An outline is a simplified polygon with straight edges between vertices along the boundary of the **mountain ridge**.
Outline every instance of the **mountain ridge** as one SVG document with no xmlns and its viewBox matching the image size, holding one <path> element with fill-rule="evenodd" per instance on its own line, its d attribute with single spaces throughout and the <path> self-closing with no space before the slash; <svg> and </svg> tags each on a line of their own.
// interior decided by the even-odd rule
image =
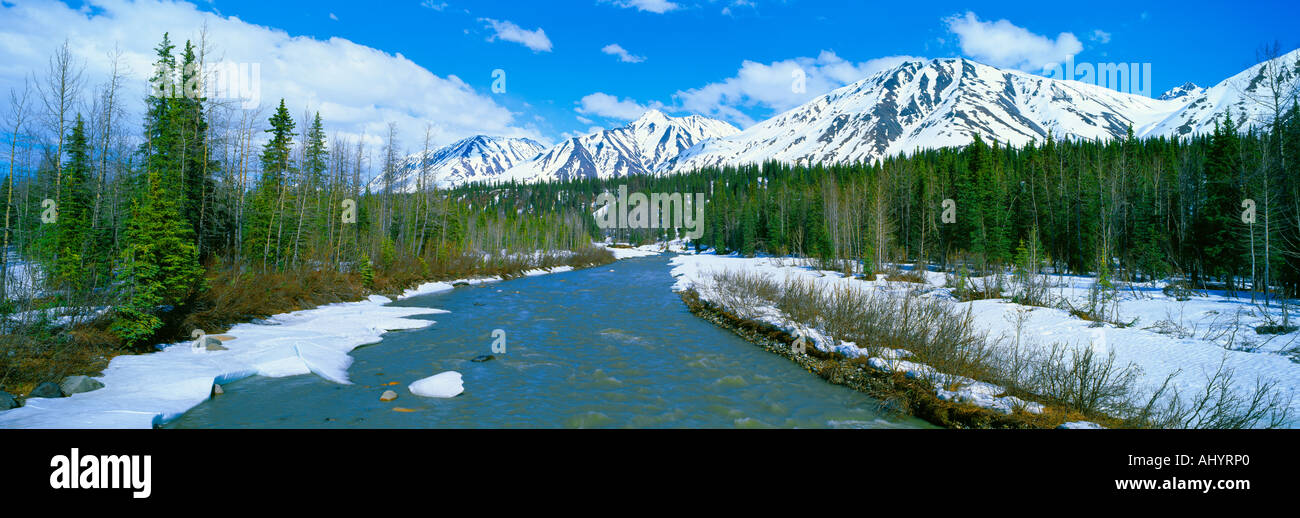
<svg viewBox="0 0 1300 518">
<path fill-rule="evenodd" d="M 968 145 L 975 135 L 1017 147 L 1047 139 L 1108 139 L 1125 137 L 1131 127 L 1136 137 L 1181 137 L 1211 131 L 1214 119 L 1227 112 L 1257 123 L 1268 116 L 1258 100 L 1270 97 L 1263 70 L 1269 66 L 1294 86 L 1300 83 L 1300 48 L 1272 60 L 1258 63 L 1206 89 L 1188 81 L 1155 98 L 1121 92 L 1086 82 L 1056 79 L 1015 70 L 998 68 L 961 57 L 910 60 L 834 90 L 741 130 L 723 121 L 697 115 L 673 117 L 653 108 L 623 126 L 568 138 L 549 148 L 530 140 L 476 135 L 431 152 L 427 157 L 416 154 L 405 159 L 389 183 L 398 190 L 413 191 L 423 184 L 418 173 L 426 168 L 440 186 L 479 182 L 514 181 L 525 183 L 680 173 L 707 167 L 759 164 L 771 160 L 795 164 L 830 163 L 867 163 L 893 155 L 924 149 Z M 372 191 L 385 187 L 384 174 L 371 181 Z"/>
</svg>

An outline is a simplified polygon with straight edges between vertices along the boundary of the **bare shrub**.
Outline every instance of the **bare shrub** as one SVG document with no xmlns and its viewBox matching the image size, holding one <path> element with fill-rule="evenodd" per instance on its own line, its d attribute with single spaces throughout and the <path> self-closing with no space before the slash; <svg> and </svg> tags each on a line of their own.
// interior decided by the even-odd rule
<svg viewBox="0 0 1300 518">
<path fill-rule="evenodd" d="M 890 281 L 904 282 L 920 284 L 928 284 L 925 271 L 927 271 L 923 263 L 919 262 L 912 266 L 910 270 L 903 270 L 896 268 L 887 273 L 887 279 Z"/>
<path fill-rule="evenodd" d="M 994 340 L 975 328 L 971 309 L 961 310 L 948 299 L 926 297 L 913 290 L 903 294 L 878 292 L 854 286 L 839 286 L 829 290 L 810 279 L 792 278 L 779 282 L 752 272 L 719 272 L 712 276 L 719 306 L 742 316 L 757 306 L 773 306 L 791 320 L 824 331 L 831 339 L 857 343 L 870 355 L 880 357 L 885 348 L 909 351 L 909 360 L 931 367 L 927 381 L 943 388 L 967 378 L 998 384 L 1011 392 L 1076 411 L 1087 416 L 1113 418 L 1130 427 L 1185 428 L 1243 428 L 1284 426 L 1288 421 L 1291 402 L 1273 381 L 1257 381 L 1254 387 L 1243 391 L 1236 385 L 1233 370 L 1221 364 L 1216 372 L 1208 376 L 1203 390 L 1182 395 L 1172 384 L 1174 374 L 1152 393 L 1145 393 L 1137 388 L 1142 371 L 1136 364 L 1119 364 L 1113 350 L 1101 355 L 1094 347 L 1056 343 L 1043 347 L 1029 343 L 1022 335 L 1032 309 L 1020 308 L 1008 318 L 1016 329 L 1012 336 Z"/>
<path fill-rule="evenodd" d="M 1244 392 L 1238 389 L 1234 381 L 1235 371 L 1226 365 L 1226 356 L 1214 373 L 1208 374 L 1203 389 L 1185 395 L 1171 383 L 1182 371 L 1171 373 L 1157 390 L 1152 392 L 1145 403 L 1130 409 L 1126 421 L 1130 426 L 1159 428 L 1210 429 L 1280 428 L 1288 424 L 1292 399 L 1282 394 L 1276 381 L 1255 380 L 1254 387 Z"/>
<path fill-rule="evenodd" d="M 1087 414 L 1097 414 L 1119 408 L 1128 402 L 1133 392 L 1133 385 L 1142 372 L 1135 364 L 1117 365 L 1115 353 L 1111 351 L 1104 357 L 1098 356 L 1095 348 L 1088 346 L 1069 346 L 1056 342 L 1039 358 L 1030 365 L 1026 388 L 1030 391 L 1058 401 L 1077 411 Z"/>
</svg>

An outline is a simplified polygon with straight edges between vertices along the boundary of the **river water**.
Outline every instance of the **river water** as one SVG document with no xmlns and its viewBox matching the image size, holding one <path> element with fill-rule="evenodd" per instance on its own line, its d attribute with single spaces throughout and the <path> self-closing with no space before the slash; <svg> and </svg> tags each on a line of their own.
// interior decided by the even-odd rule
<svg viewBox="0 0 1300 518">
<path fill-rule="evenodd" d="M 351 385 L 335 384 L 313 375 L 278 378 L 250 377 L 224 386 L 225 394 L 209 400 L 166 425 L 175 428 L 324 428 L 677 427 L 853 427 L 876 428 L 929 427 L 919 419 L 881 415 L 876 401 L 854 390 L 830 384 L 788 361 L 692 315 L 672 290 L 667 255 L 622 260 L 608 266 L 478 285 L 399 301 L 395 305 L 436 307 L 451 313 L 412 317 L 437 321 L 428 328 L 387 333 L 381 342 L 352 351 Z M 449 369 L 463 373 L 465 393 L 450 399 L 421 398 L 406 391 L 408 383 Z M 506 352 L 487 362 L 471 362 L 476 356 L 490 354 L 494 329 L 504 330 Z M 379 402 L 380 393 L 391 388 L 400 395 L 395 402 Z"/>
</svg>

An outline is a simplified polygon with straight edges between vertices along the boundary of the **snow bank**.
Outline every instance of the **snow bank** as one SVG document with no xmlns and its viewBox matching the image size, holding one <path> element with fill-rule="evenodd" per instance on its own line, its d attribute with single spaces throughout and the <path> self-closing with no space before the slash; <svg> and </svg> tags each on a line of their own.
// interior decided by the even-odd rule
<svg viewBox="0 0 1300 518">
<path fill-rule="evenodd" d="M 630 248 L 620 248 L 612 247 L 610 242 L 596 242 L 592 244 L 595 246 L 605 248 L 615 255 L 615 259 L 622 259 L 655 255 L 667 252 L 683 254 L 688 253 L 693 253 L 692 245 L 688 239 L 678 239 L 670 241 L 663 241 L 651 244 L 637 246 Z"/>
<path fill-rule="evenodd" d="M 418 396 L 438 398 L 450 398 L 461 394 L 464 390 L 462 376 L 458 371 L 448 371 L 419 380 L 410 384 L 407 389 L 413 394 Z"/>
<path fill-rule="evenodd" d="M 377 295 L 360 302 L 339 303 L 273 316 L 264 324 L 239 324 L 222 334 L 236 337 L 223 343 L 225 351 L 194 351 L 191 342 L 174 343 L 152 354 L 117 356 L 98 379 L 106 388 L 65 398 L 29 398 L 22 407 L 0 413 L 0 428 L 147 428 L 174 418 L 208 398 L 214 383 L 222 384 L 253 375 L 281 377 L 313 373 L 336 383 L 348 383 L 347 369 L 353 360 L 347 353 L 361 345 L 380 341 L 383 333 L 391 330 L 420 328 L 433 324 L 430 320 L 407 318 L 416 315 L 446 313 L 441 309 L 387 306 L 391 299 Z"/>
<path fill-rule="evenodd" d="M 1126 322 L 1138 320 L 1134 326 L 1120 328 L 1110 325 L 1095 327 L 1061 309 L 1025 306 L 998 299 L 956 303 L 962 310 L 969 308 L 978 327 L 989 332 L 991 338 L 1015 336 L 1015 316 L 1022 311 L 1028 311 L 1021 333 L 1023 346 L 1049 348 L 1053 342 L 1092 347 L 1102 356 L 1114 351 L 1119 365 L 1133 363 L 1142 369 L 1141 389 L 1154 390 L 1171 372 L 1182 371 L 1172 384 L 1185 394 L 1203 391 L 1206 377 L 1216 371 L 1221 363 L 1235 371 L 1235 378 L 1243 389 L 1253 389 L 1256 379 L 1277 380 L 1279 389 L 1293 397 L 1289 427 L 1300 428 L 1300 364 L 1293 360 L 1300 333 L 1276 336 L 1270 341 L 1254 332 L 1254 326 L 1280 319 L 1280 308 L 1266 309 L 1250 304 L 1249 297 L 1240 299 L 1213 292 L 1181 302 L 1164 294 L 1159 284 L 1151 283 L 1120 291 L 1119 318 Z M 818 270 L 794 259 L 766 257 L 748 258 L 704 254 L 677 256 L 671 260 L 674 290 L 696 289 L 705 300 L 716 300 L 709 283 L 713 272 L 748 271 L 782 282 L 796 278 L 810 281 L 823 290 L 843 286 L 901 294 L 918 287 L 912 283 L 852 279 L 837 272 Z M 753 308 L 749 317 L 775 325 L 793 333 L 797 328 L 820 349 L 857 357 L 866 353 L 849 342 L 830 343 L 830 339 L 786 319 L 778 310 L 770 308 Z M 1075 276 L 1052 276 L 1053 295 L 1081 304 L 1095 279 Z M 954 299 L 943 273 L 927 272 L 928 286 L 922 288 L 922 296 Z M 971 385 L 969 390 L 937 395 L 991 405 L 985 396 L 993 389 Z M 1193 333 L 1171 334 L 1154 324 L 1163 320 L 1174 322 Z M 1243 336 L 1258 344 L 1253 347 L 1243 347 Z"/>
<path fill-rule="evenodd" d="M 311 373 L 336 383 L 349 384 L 347 371 L 353 360 L 347 353 L 359 346 L 379 342 L 386 331 L 422 328 L 435 323 L 430 320 L 408 318 L 417 315 L 440 314 L 448 311 L 433 308 L 388 306 L 392 299 L 373 294 L 363 301 L 331 304 L 307 310 L 276 315 L 259 324 L 242 323 L 221 334 L 236 337 L 222 344 L 229 350 L 194 352 L 191 341 L 169 344 L 157 352 L 140 355 L 125 355 L 114 358 L 99 379 L 106 388 L 65 398 L 29 398 L 22 407 L 0 412 L 0 428 L 149 428 L 175 418 L 209 398 L 213 384 L 224 384 L 250 376 L 284 377 Z M 502 281 L 499 276 L 422 284 L 399 295 L 398 300 L 452 290 L 457 283 L 477 284 Z M 527 276 L 571 271 L 573 267 L 561 266 L 549 269 L 536 269 L 523 272 Z M 433 380 L 436 376 L 411 384 L 414 394 L 416 385 Z M 453 372 L 455 379 L 458 387 L 461 375 Z"/>
</svg>

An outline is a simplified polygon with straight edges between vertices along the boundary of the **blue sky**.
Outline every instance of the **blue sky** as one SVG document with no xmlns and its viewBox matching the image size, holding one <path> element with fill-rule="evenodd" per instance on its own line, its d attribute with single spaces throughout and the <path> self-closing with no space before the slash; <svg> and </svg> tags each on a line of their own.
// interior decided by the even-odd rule
<svg viewBox="0 0 1300 518">
<path fill-rule="evenodd" d="M 839 2 L 807 0 L 754 0 L 386 1 L 382 2 L 227 0 L 178 5 L 168 0 L 99 0 L 67 2 L 67 10 L 84 19 L 62 31 L 41 26 L 39 13 L 56 11 L 56 0 L 0 0 L 0 31 L 0 37 L 19 35 L 31 44 L 0 46 L 0 63 L 12 56 L 10 70 L 0 64 L 0 89 L 24 62 L 39 64 L 50 38 L 142 39 L 130 49 L 152 47 L 163 30 L 194 38 L 196 20 L 219 20 L 213 32 L 219 46 L 229 46 L 235 60 L 262 62 L 269 95 L 288 95 L 293 109 L 320 109 L 350 132 L 375 135 L 384 121 L 364 121 L 366 106 L 381 108 L 373 118 L 400 118 L 407 146 L 416 146 L 417 121 L 438 119 L 438 142 L 479 131 L 531 136 L 549 142 L 594 128 L 618 126 L 644 108 L 657 107 L 674 114 L 704 113 L 743 127 L 908 57 L 967 57 L 995 65 L 1038 72 L 1042 63 L 1072 55 L 1076 62 L 1152 62 L 1154 95 L 1189 80 L 1207 87 L 1253 64 L 1259 45 L 1278 40 L 1286 51 L 1300 46 L 1300 7 L 1296 2 L 1250 3 L 1187 2 L 1157 5 L 1128 2 L 1051 3 Z M 364 60 L 370 51 L 398 72 L 356 64 L 316 75 L 277 66 L 277 62 L 297 60 L 322 66 L 329 60 Z M 787 69 L 793 65 L 809 71 L 808 92 L 791 97 Z M 493 69 L 506 71 L 506 93 L 492 93 Z M 370 98 L 332 92 L 349 88 L 377 90 Z M 100 41 L 83 49 L 88 57 L 114 43 Z M 260 38 L 278 51 L 262 55 L 254 43 Z M 403 91 L 403 85 L 422 90 L 419 96 Z"/>
</svg>

